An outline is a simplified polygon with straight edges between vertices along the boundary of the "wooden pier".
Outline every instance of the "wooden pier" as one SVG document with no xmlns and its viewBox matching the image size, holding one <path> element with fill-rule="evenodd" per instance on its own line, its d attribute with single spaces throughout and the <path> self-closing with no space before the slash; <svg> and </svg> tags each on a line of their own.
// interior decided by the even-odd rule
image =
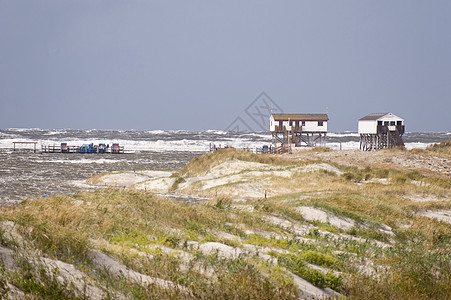
<svg viewBox="0 0 451 300">
<path fill-rule="evenodd" d="M 84 144 L 80 146 L 67 145 L 67 143 L 48 145 L 41 144 L 41 153 L 95 153 L 102 154 L 106 153 L 115 154 L 121 154 L 125 153 L 124 146 L 121 146 L 117 143 L 113 143 L 111 146 L 103 143 L 99 143 L 98 145 L 90 144 Z M 33 152 L 36 153 L 38 141 L 23 142 L 25 141 L 14 141 L 13 144 L 13 151 L 21 149 L 28 149 L 18 147 L 18 145 L 33 145 Z"/>
<path fill-rule="evenodd" d="M 33 144 L 33 152 L 36 153 L 36 146 L 38 142 L 27 142 L 20 141 L 16 142 L 13 142 L 13 148 L 15 152 L 16 150 L 16 144 Z"/>
<path fill-rule="evenodd" d="M 67 148 L 63 151 L 62 147 L 59 145 L 41 145 L 41 153 L 79 153 L 79 146 L 67 146 Z"/>
<path fill-rule="evenodd" d="M 106 153 L 115 154 L 121 154 L 125 153 L 124 146 L 120 146 L 116 143 L 113 143 L 111 147 L 109 145 L 101 144 L 97 145 L 91 144 L 85 144 L 81 146 L 71 146 L 64 143 L 59 144 L 61 145 L 41 145 L 41 153 L 95 153 L 102 154 Z"/>
</svg>

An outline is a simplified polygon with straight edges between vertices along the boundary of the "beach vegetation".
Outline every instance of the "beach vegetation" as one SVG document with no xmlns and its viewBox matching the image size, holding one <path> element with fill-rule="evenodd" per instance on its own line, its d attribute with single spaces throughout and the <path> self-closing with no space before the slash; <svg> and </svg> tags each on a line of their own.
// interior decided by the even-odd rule
<svg viewBox="0 0 451 300">
<path fill-rule="evenodd" d="M 297 278 L 302 278 L 317 287 L 320 294 L 310 296 L 327 297 L 326 288 L 333 289 L 344 297 L 376 299 L 444 299 L 451 294 L 451 259 L 449 249 L 451 241 L 451 223 L 424 215 L 424 211 L 438 212 L 451 210 L 450 179 L 414 170 L 373 166 L 358 167 L 317 160 L 299 161 L 290 160 L 290 155 L 271 156 L 230 149 L 222 149 L 196 158 L 182 170 L 173 174 L 172 190 L 177 191 L 194 177 L 200 178 L 222 163 L 231 160 L 258 163 L 245 165 L 215 189 L 217 196 L 198 204 L 173 200 L 143 190 L 110 188 L 70 195 L 60 195 L 28 200 L 0 211 L 0 241 L 3 261 L 0 265 L 0 295 L 7 295 L 13 285 L 26 297 L 72 299 L 89 298 L 88 287 L 97 287 L 103 298 L 223 299 L 228 298 L 295 299 L 306 296 Z M 69 264 L 82 279 L 85 289 L 79 290 L 68 276 L 63 281 L 64 268 L 51 268 L 41 262 L 49 261 Z M 207 180 L 217 180 L 220 175 L 192 183 L 189 191 L 194 195 L 203 195 Z M 328 218 L 316 219 L 302 213 L 301 206 L 320 212 Z M 115 268 L 100 267 L 92 252 L 101 253 L 103 260 L 114 264 Z M 246 189 L 252 189 L 259 198 L 242 196 Z"/>
<path fill-rule="evenodd" d="M 451 157 L 451 139 L 449 140 L 445 140 L 439 143 L 435 143 L 431 145 L 430 145 L 424 149 L 415 148 L 409 151 L 411 152 L 411 153 L 423 155 L 439 156 L 448 158 Z"/>
<path fill-rule="evenodd" d="M 226 149 L 220 149 L 214 152 L 211 152 L 195 158 L 191 161 L 181 170 L 180 174 L 187 176 L 196 176 L 203 175 L 214 167 L 219 165 L 224 162 L 228 160 L 235 160 L 233 159 L 249 162 L 254 162 L 278 166 L 282 165 L 289 165 L 293 163 L 288 159 L 273 155 L 261 155 L 250 152 L 249 151 L 224 148 Z"/>
<path fill-rule="evenodd" d="M 176 178 L 172 185 L 170 189 L 171 192 L 172 190 L 172 192 L 177 190 L 178 189 L 180 184 L 185 182 L 186 181 L 185 178 L 184 178 L 180 176 L 176 173 L 175 173 L 170 177 L 174 177 Z"/>
<path fill-rule="evenodd" d="M 342 280 L 340 276 L 336 276 L 331 272 L 324 273 L 315 269 L 312 269 L 306 266 L 305 260 L 305 256 L 293 254 L 283 254 L 278 257 L 278 263 L 291 271 L 295 274 L 302 277 L 316 286 L 323 288 L 324 287 L 328 287 L 337 290 L 340 288 Z"/>
<path fill-rule="evenodd" d="M 310 152 L 311 153 L 316 153 L 329 152 L 334 151 L 329 147 L 314 147 L 310 149 L 305 151 L 306 153 Z"/>
</svg>

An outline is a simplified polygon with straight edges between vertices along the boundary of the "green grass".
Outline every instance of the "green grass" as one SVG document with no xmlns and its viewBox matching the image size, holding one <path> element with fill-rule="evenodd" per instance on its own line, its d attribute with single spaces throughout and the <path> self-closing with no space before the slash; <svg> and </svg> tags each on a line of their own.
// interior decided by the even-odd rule
<svg viewBox="0 0 451 300">
<path fill-rule="evenodd" d="M 305 258 L 301 255 L 296 255 L 291 254 L 287 255 L 280 255 L 278 258 L 278 263 L 298 275 L 310 282 L 316 286 L 321 287 L 329 287 L 337 291 L 341 286 L 342 282 L 341 276 L 336 276 L 330 272 L 326 273 L 321 272 L 317 270 L 308 268 L 305 263 Z"/>
</svg>

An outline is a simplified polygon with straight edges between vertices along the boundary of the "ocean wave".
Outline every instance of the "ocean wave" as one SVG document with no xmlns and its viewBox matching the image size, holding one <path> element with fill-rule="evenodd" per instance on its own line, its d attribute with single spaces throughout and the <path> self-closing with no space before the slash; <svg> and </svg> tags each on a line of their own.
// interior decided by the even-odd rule
<svg viewBox="0 0 451 300">
<path fill-rule="evenodd" d="M 14 137 L 19 137 L 19 135 L 15 134 L 0 132 L 0 137 L 5 137 L 9 138 Z"/>
<path fill-rule="evenodd" d="M 78 146 L 91 143 L 97 144 L 102 143 L 109 144 L 118 143 L 125 148 L 126 152 L 152 151 L 163 152 L 167 151 L 200 152 L 209 151 L 210 143 L 218 146 L 230 145 L 237 148 L 253 148 L 271 144 L 272 139 L 270 133 L 260 132 L 237 133 L 218 130 L 194 131 L 181 130 L 173 131 L 156 130 L 146 131 L 110 131 L 93 129 L 89 130 L 69 129 L 36 129 L 29 129 L 21 128 L 16 131 L 3 130 L 0 134 L 0 149 L 13 149 L 13 142 L 38 142 L 37 149 L 41 150 L 41 145 L 59 145 L 64 142 L 71 146 Z M 449 133 L 409 133 L 405 135 L 404 141 L 407 148 L 424 148 L 431 143 L 436 143 L 449 138 Z M 336 133 L 330 132 L 326 141 L 333 149 L 340 149 L 340 141 L 342 149 L 359 149 L 358 132 L 344 132 Z M 32 145 L 18 145 L 19 148 L 32 148 Z"/>
<path fill-rule="evenodd" d="M 72 160 L 70 159 L 64 160 L 60 159 L 50 160 L 36 160 L 33 162 L 40 163 L 53 163 L 72 164 L 91 164 L 96 163 L 94 164 L 116 163 L 121 162 L 121 160 L 105 159 L 100 158 L 98 159 L 88 159 L 85 158 L 81 159 L 76 159 Z"/>
<path fill-rule="evenodd" d="M 355 132 L 335 133 L 331 132 L 326 134 L 328 135 L 326 136 L 333 137 L 358 137 L 361 136 L 357 133 Z"/>
<path fill-rule="evenodd" d="M 268 133 L 248 133 L 244 135 L 250 136 L 254 136 L 259 138 L 268 139 L 268 138 L 271 139 L 271 135 L 268 131 Z"/>
<path fill-rule="evenodd" d="M 349 141 L 347 142 L 341 142 L 343 143 L 337 142 L 329 142 L 325 144 L 325 146 L 334 150 L 355 150 L 359 149 L 360 143 L 358 142 L 353 141 Z"/>
<path fill-rule="evenodd" d="M 206 133 L 211 133 L 221 135 L 226 135 L 230 133 L 228 131 L 216 130 L 204 130 L 206 131 L 202 131 Z"/>
<path fill-rule="evenodd" d="M 6 129 L 10 131 L 21 132 L 37 131 L 41 131 L 39 132 L 45 131 L 45 129 L 37 128 L 8 128 Z"/>
<path fill-rule="evenodd" d="M 424 149 L 433 143 L 412 142 L 409 143 L 405 143 L 405 147 L 408 151 L 409 150 L 416 148 Z"/>
<path fill-rule="evenodd" d="M 48 136 L 52 135 L 65 134 L 69 132 L 66 130 L 53 130 L 45 133 L 43 133 L 43 135 Z"/>
<path fill-rule="evenodd" d="M 169 132 L 162 130 L 148 130 L 150 131 L 146 131 L 146 133 L 158 135 L 159 134 L 166 134 Z"/>
<path fill-rule="evenodd" d="M 113 143 L 119 143 L 121 147 L 123 145 L 126 152 L 136 152 L 145 151 L 166 152 L 174 151 L 181 152 L 202 152 L 209 151 L 210 145 L 214 145 L 217 147 L 231 146 L 237 148 L 259 148 L 265 145 L 271 144 L 270 140 L 255 141 L 236 138 L 224 140 L 189 140 L 185 139 L 173 141 L 167 141 L 163 140 L 151 141 L 121 140 L 117 140 Z M 346 150 L 359 149 L 359 142 L 355 141 L 349 141 L 345 142 L 326 142 L 325 146 L 335 150 Z M 98 141 L 73 141 L 68 142 L 68 146 L 79 146 L 90 143 L 99 144 L 100 142 L 104 142 L 111 146 L 113 142 Z M 414 142 L 405 143 L 406 149 L 421 148 L 425 148 L 432 143 Z M 13 145 L 12 140 L 0 140 L 0 148 L 5 149 L 12 149 Z M 47 141 L 44 143 L 38 143 L 36 148 L 40 151 L 42 145 L 54 145 L 59 146 L 60 142 L 51 142 Z M 21 145 L 16 147 L 20 149 L 32 149 L 34 145 Z M 28 141 L 21 138 L 21 140 L 13 140 L 16 141 Z"/>
</svg>

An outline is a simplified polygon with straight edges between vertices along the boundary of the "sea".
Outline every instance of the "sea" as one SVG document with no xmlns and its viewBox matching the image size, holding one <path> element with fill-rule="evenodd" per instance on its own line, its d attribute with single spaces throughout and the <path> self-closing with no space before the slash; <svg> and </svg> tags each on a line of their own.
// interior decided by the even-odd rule
<svg viewBox="0 0 451 300">
<path fill-rule="evenodd" d="M 14 128 L 0 129 L 0 206 L 21 202 L 26 199 L 33 199 L 56 194 L 71 194 L 96 188 L 86 184 L 86 179 L 94 175 L 110 171 L 155 170 L 175 170 L 183 168 L 190 160 L 209 151 L 212 145 L 218 147 L 231 146 L 237 148 L 246 148 L 252 150 L 271 144 L 271 135 L 266 132 L 231 132 L 216 130 L 196 131 L 178 130 L 174 131 L 154 130 L 101 130 Z M 64 142 L 73 147 L 91 143 L 97 144 L 102 143 L 111 145 L 116 142 L 126 150 L 124 154 L 41 153 L 41 146 L 59 145 Z M 451 138 L 450 132 L 433 133 L 411 133 L 404 134 L 403 139 L 407 149 L 424 148 L 433 143 L 437 143 Z M 359 149 L 359 135 L 355 132 L 343 132 L 341 133 L 328 133 L 325 146 L 337 150 Z M 17 144 L 14 152 L 12 142 L 37 142 L 36 154 L 32 144 Z"/>
</svg>

